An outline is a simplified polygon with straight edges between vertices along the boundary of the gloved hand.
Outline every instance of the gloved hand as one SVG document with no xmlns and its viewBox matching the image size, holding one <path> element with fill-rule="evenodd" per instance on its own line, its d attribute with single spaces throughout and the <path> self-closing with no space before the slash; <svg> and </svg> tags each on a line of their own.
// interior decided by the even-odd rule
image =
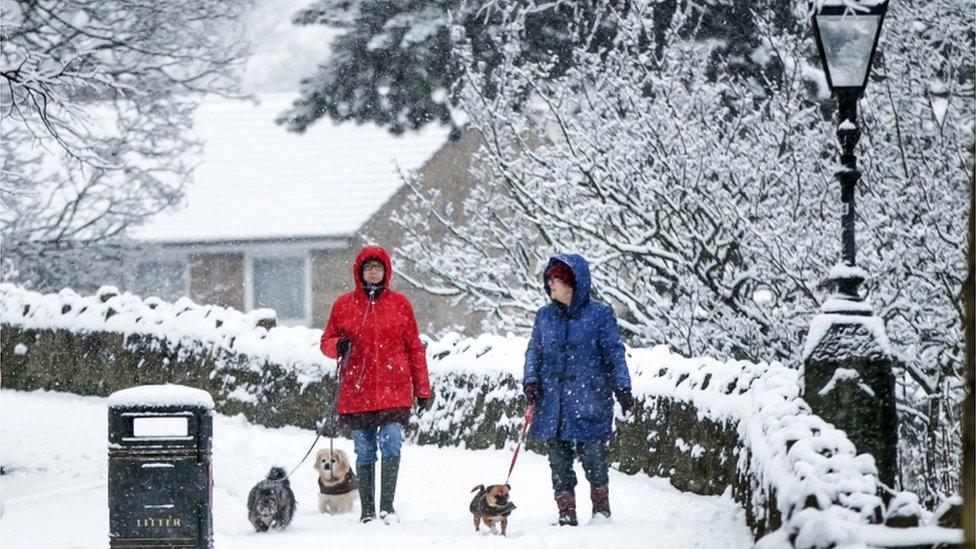
<svg viewBox="0 0 976 549">
<path fill-rule="evenodd" d="M 350 349 L 352 345 L 351 340 L 345 337 L 340 337 L 337 343 L 336 348 L 337 352 L 340 357 L 346 356 Z"/>
<path fill-rule="evenodd" d="M 418 397 L 416 399 L 416 403 L 418 415 L 422 415 L 423 412 L 428 409 L 430 398 L 426 398 Z"/>
<path fill-rule="evenodd" d="M 533 405 L 537 402 L 539 395 L 540 390 L 540 386 L 538 382 L 531 382 L 524 385 L 523 390 L 525 396 L 529 405 Z"/>
<path fill-rule="evenodd" d="M 329 424 L 329 422 L 324 419 L 316 423 L 316 430 L 317 434 L 323 437 L 329 437 L 335 435 L 334 430 L 335 432 L 334 426 Z"/>
<path fill-rule="evenodd" d="M 620 390 L 615 393 L 617 399 L 622 409 L 624 415 L 627 415 L 633 407 L 635 402 L 634 398 L 630 390 Z"/>
</svg>

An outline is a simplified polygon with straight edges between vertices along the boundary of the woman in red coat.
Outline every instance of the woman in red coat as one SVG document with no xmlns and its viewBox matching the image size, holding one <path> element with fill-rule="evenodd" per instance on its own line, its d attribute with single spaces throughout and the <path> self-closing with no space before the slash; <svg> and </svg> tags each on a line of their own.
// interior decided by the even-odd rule
<svg viewBox="0 0 976 549">
<path fill-rule="evenodd" d="M 375 517 L 375 466 L 377 450 L 382 453 L 380 516 L 388 524 L 398 521 L 393 504 L 400 458 L 403 426 L 407 424 L 415 397 L 419 409 L 425 408 L 431 394 L 426 364 L 425 349 L 419 338 L 418 328 L 411 305 L 405 296 L 388 288 L 392 273 L 389 255 L 380 246 L 366 246 L 359 252 L 353 265 L 354 291 L 343 294 L 334 303 L 320 345 L 322 352 L 330 358 L 344 357 L 339 373 L 340 389 L 337 410 L 341 424 L 351 431 L 355 449 L 361 508 L 361 522 L 371 522 Z"/>
</svg>

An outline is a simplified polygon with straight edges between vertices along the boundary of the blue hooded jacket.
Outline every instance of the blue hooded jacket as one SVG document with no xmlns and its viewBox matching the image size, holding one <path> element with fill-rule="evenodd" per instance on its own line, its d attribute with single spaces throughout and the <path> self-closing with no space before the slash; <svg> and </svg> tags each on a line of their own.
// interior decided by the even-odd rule
<svg viewBox="0 0 976 549">
<path fill-rule="evenodd" d="M 551 258 L 545 270 L 557 262 L 563 262 L 572 270 L 575 280 L 573 298 L 569 307 L 554 301 L 538 310 L 526 354 L 523 384 L 539 382 L 540 390 L 531 431 L 532 438 L 543 440 L 554 439 L 591 442 L 608 440 L 612 434 L 613 392 L 632 389 L 625 359 L 625 349 L 621 341 L 615 315 L 611 307 L 590 299 L 591 280 L 587 262 L 582 256 L 575 254 L 560 254 Z M 544 288 L 548 296 L 550 290 L 543 275 Z"/>
</svg>

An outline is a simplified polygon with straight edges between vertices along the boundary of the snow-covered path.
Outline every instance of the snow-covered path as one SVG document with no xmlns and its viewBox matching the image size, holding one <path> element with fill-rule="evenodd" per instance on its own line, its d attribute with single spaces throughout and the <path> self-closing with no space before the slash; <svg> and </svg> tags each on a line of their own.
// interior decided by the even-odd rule
<svg viewBox="0 0 976 549">
<path fill-rule="evenodd" d="M 294 428 L 271 429 L 252 425 L 239 417 L 215 417 L 214 492 L 215 546 L 222 548 L 317 547 L 369 548 L 450 547 L 563 548 L 578 547 L 632 548 L 649 546 L 671 549 L 698 547 L 713 549 L 749 547 L 753 542 L 742 512 L 729 497 L 703 497 L 674 490 L 665 479 L 630 476 L 611 470 L 612 524 L 560 528 L 549 524 L 555 515 L 546 457 L 522 453 L 512 478 L 512 498 L 518 507 L 511 518 L 508 539 L 474 532 L 467 508 L 473 485 L 503 481 L 512 451 L 478 451 L 405 445 L 397 502 L 401 525 L 358 524 L 358 514 L 335 517 L 319 515 L 316 509 L 317 488 L 310 464 L 303 465 L 291 479 L 300 506 L 291 527 L 281 533 L 255 534 L 246 518 L 245 500 L 249 489 L 274 463 L 292 468 L 315 436 L 311 431 Z M 107 546 L 108 511 L 107 506 L 106 399 L 47 392 L 21 392 L 4 390 L 0 392 L 0 460 L 3 466 L 0 546 L 9 549 L 34 548 L 91 548 Z M 581 517 L 589 515 L 588 489 L 578 466 Z M 336 444 L 351 454 L 351 442 L 342 438 Z"/>
</svg>

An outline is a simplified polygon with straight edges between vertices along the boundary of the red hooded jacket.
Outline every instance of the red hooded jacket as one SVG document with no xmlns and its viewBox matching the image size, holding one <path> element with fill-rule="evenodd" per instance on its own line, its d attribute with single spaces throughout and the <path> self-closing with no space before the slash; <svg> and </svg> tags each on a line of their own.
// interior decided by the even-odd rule
<svg viewBox="0 0 976 549">
<path fill-rule="evenodd" d="M 411 305 L 405 296 L 389 288 L 392 272 L 389 254 L 380 246 L 366 246 L 358 254 L 353 265 L 354 290 L 338 297 L 333 305 L 328 322 L 320 342 L 321 351 L 330 358 L 337 358 L 337 344 L 342 337 L 350 339 L 351 347 L 340 373 L 340 390 L 337 413 L 347 414 L 412 407 L 414 398 L 430 398 L 430 388 L 424 347 L 420 340 L 417 325 Z M 372 302 L 368 297 L 361 278 L 361 266 L 369 258 L 379 259 L 384 265 L 383 291 Z"/>
</svg>

